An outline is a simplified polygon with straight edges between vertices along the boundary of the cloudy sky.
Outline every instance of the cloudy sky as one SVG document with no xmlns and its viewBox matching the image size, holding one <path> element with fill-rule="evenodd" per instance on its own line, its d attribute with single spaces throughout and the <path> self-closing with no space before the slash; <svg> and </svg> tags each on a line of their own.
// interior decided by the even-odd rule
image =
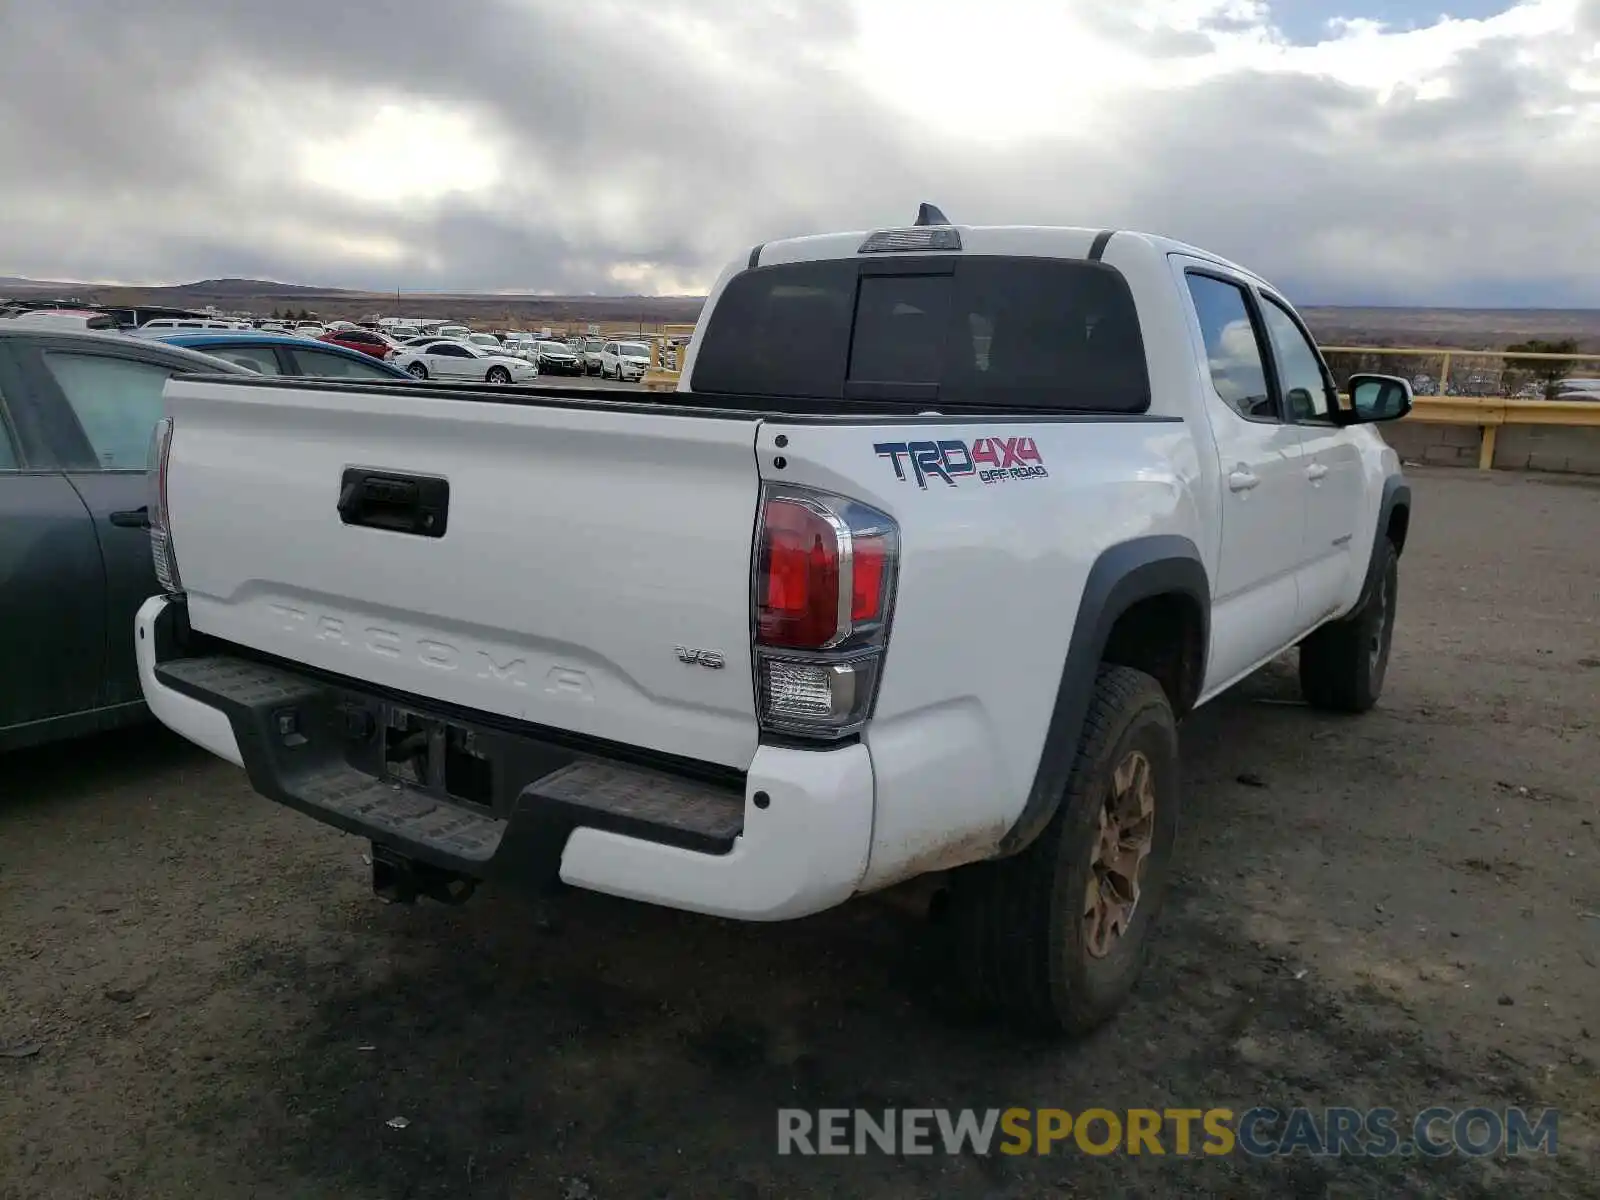
<svg viewBox="0 0 1600 1200">
<path fill-rule="evenodd" d="M 0 0 L 0 276 L 160 283 L 228 275 L 390 290 L 694 293 L 753 242 L 801 233 L 905 223 L 926 198 L 960 222 L 1116 226 L 1168 233 L 1248 263 L 1307 303 L 1600 304 L 1600 0 L 638 0 Z"/>
</svg>

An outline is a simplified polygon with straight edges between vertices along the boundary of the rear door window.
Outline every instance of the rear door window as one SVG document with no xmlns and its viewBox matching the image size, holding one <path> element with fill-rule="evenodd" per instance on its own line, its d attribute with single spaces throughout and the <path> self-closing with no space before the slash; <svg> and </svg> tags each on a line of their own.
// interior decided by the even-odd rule
<svg viewBox="0 0 1600 1200">
<path fill-rule="evenodd" d="M 0 472 L 13 472 L 18 470 L 20 466 L 19 457 L 4 412 L 0 410 Z"/>
<path fill-rule="evenodd" d="M 200 347 L 204 352 L 266 375 L 277 375 L 281 373 L 277 358 L 271 346 L 263 345 L 225 345 L 213 347 Z"/>
<path fill-rule="evenodd" d="M 932 256 L 895 262 L 846 260 L 784 265 L 747 271 L 730 281 L 710 318 L 691 383 L 696 392 L 804 399 L 899 399 L 992 407 L 1135 413 L 1147 410 L 1150 397 L 1145 355 L 1135 304 L 1123 277 L 1109 266 L 1080 260 Z"/>
<path fill-rule="evenodd" d="M 295 347 L 289 350 L 289 354 L 302 375 L 315 377 L 390 380 L 395 378 L 394 374 L 373 362 L 369 363 L 347 356 Z"/>
<path fill-rule="evenodd" d="M 163 389 L 174 368 L 153 363 L 103 355 L 49 351 L 42 357 L 75 415 L 103 470 L 122 471 L 144 471 L 153 426 L 163 413 Z"/>
<path fill-rule="evenodd" d="M 1280 418 L 1267 377 L 1261 334 L 1254 321 L 1246 291 L 1240 284 L 1191 270 L 1185 275 L 1205 345 L 1210 376 L 1217 395 L 1242 417 L 1254 421 L 1277 422 Z"/>
</svg>

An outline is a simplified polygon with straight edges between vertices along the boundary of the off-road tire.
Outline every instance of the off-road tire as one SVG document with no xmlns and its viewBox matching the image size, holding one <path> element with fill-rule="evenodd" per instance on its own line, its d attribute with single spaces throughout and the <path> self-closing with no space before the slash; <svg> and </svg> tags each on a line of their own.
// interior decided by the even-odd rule
<svg viewBox="0 0 1600 1200">
<path fill-rule="evenodd" d="M 1318 628 L 1300 644 L 1299 675 L 1303 699 L 1313 708 L 1341 713 L 1362 713 L 1371 709 L 1380 697 L 1386 677 L 1394 626 L 1398 585 L 1398 553 L 1392 541 L 1385 537 L 1379 547 L 1380 560 L 1374 585 L 1358 609 L 1345 618 Z"/>
<path fill-rule="evenodd" d="M 951 879 L 949 911 L 959 972 L 971 1000 L 1022 1031 L 1080 1037 L 1107 1021 L 1120 1009 L 1142 972 L 1149 933 L 1164 899 L 1178 821 L 1179 759 L 1176 723 L 1169 701 L 1155 678 L 1121 665 L 1100 667 L 1069 779 L 1052 820 L 1028 847 L 1016 855 L 960 868 Z M 1149 760 L 1155 800 L 1152 840 L 1131 920 L 1105 957 L 1090 955 L 1083 913 L 1101 817 L 1116 766 L 1137 749 Z"/>
</svg>

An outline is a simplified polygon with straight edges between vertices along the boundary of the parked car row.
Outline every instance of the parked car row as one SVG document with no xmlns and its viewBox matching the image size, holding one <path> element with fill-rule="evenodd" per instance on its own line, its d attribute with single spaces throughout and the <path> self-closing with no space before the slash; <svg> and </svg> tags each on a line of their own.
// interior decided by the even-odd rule
<svg viewBox="0 0 1600 1200">
<path fill-rule="evenodd" d="M 118 329 L 145 339 L 166 339 L 179 334 L 275 336 L 302 342 L 314 340 L 392 365 L 419 378 L 467 378 L 510 382 L 543 374 L 563 376 L 598 376 L 623 382 L 639 381 L 652 364 L 652 345 L 646 338 L 610 338 L 573 335 L 562 340 L 514 330 L 486 332 L 449 322 L 400 323 L 390 318 L 360 322 L 264 320 L 206 316 L 158 317 L 135 327 L 120 327 L 112 315 L 92 309 L 35 310 L 9 319 L 30 327 L 70 329 Z M 314 373 L 289 369 L 287 351 L 257 349 L 253 356 L 287 374 Z M 659 361 L 669 367 L 676 366 L 677 345 L 663 344 Z M 469 348 L 470 353 L 435 354 L 432 349 L 445 341 Z M 461 360 L 493 359 L 471 367 Z M 439 357 L 455 361 L 434 362 Z"/>
</svg>

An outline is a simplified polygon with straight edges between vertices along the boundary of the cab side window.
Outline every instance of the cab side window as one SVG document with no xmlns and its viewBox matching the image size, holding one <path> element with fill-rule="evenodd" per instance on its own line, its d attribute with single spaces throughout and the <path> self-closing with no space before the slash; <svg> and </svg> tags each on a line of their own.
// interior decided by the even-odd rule
<svg viewBox="0 0 1600 1200">
<path fill-rule="evenodd" d="M 1279 416 L 1270 391 L 1262 345 L 1244 289 L 1233 282 L 1189 271 L 1186 278 L 1203 337 L 1211 379 L 1219 397 L 1244 418 L 1254 421 L 1278 422 Z"/>
<path fill-rule="evenodd" d="M 1262 294 L 1263 318 L 1271 341 L 1281 388 L 1290 420 L 1296 422 L 1326 421 L 1330 419 L 1329 383 L 1318 354 L 1299 324 L 1282 304 L 1269 295 Z"/>
</svg>

